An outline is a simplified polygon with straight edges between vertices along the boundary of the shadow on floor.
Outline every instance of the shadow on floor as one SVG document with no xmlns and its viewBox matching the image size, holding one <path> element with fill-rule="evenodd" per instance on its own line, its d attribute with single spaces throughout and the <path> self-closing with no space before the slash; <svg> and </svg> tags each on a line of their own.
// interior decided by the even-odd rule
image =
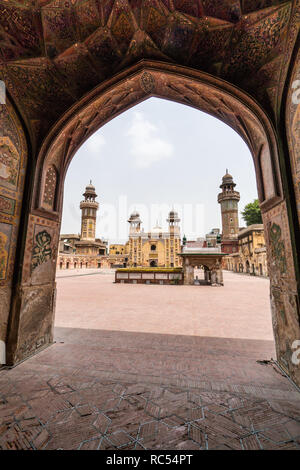
<svg viewBox="0 0 300 470">
<path fill-rule="evenodd" d="M 274 347 L 271 341 L 185 336 L 64 328 L 55 328 L 56 343 L 13 369 L 0 372 L 0 412 L 1 422 L 0 449 L 171 449 L 300 449 L 300 417 L 299 394 L 272 363 L 257 363 L 274 356 Z"/>
</svg>

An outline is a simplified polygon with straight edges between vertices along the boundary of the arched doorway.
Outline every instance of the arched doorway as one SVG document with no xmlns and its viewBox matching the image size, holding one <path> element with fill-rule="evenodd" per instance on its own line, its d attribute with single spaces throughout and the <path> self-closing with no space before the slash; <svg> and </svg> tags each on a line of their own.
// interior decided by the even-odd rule
<svg viewBox="0 0 300 470">
<path fill-rule="evenodd" d="M 248 273 L 249 275 L 250 271 L 250 264 L 248 260 L 246 262 L 246 273 Z"/>
<path fill-rule="evenodd" d="M 194 284 L 197 285 L 209 285 L 211 282 L 211 273 L 209 269 L 206 265 L 198 265 L 200 266 L 196 266 L 194 270 Z"/>
<path fill-rule="evenodd" d="M 41 147 L 34 175 L 34 186 L 28 218 L 25 256 L 29 260 L 29 264 L 24 263 L 22 282 L 30 286 L 37 285 L 38 272 L 43 268 L 45 289 L 41 293 L 41 303 L 43 298 L 54 298 L 55 288 L 54 281 L 55 263 L 32 269 L 32 238 L 29 234 L 38 235 L 41 226 L 45 229 L 52 258 L 56 259 L 60 216 L 62 208 L 63 186 L 68 165 L 79 146 L 96 130 L 115 116 L 148 97 L 153 96 L 169 99 L 204 111 L 222 120 L 236 130 L 249 146 L 253 157 L 256 174 L 258 191 L 265 227 L 270 266 L 272 308 L 274 319 L 274 331 L 279 362 L 295 377 L 296 370 L 291 361 L 290 351 L 287 346 L 299 333 L 296 298 L 297 294 L 295 246 L 291 243 L 294 238 L 293 227 L 288 225 L 289 216 L 286 199 L 282 186 L 282 170 L 279 165 L 277 136 L 269 119 L 263 110 L 254 100 L 237 88 L 219 79 L 191 69 L 166 64 L 143 61 L 116 76 L 110 81 L 97 88 L 66 113 L 49 133 Z M 48 302 L 41 324 L 37 327 L 34 311 L 27 311 L 33 317 L 32 324 L 27 325 L 26 337 L 31 332 L 30 344 L 26 343 L 21 321 L 16 332 L 12 324 L 8 338 L 8 361 L 13 364 L 27 357 L 40 346 L 52 342 L 53 302 Z M 21 290 L 11 319 L 19 317 L 24 301 Z M 290 328 L 286 328 L 286 322 L 282 323 L 282 303 L 284 304 L 286 317 L 290 318 Z M 56 171 L 55 178 L 49 177 L 53 167 Z M 18 342 L 12 340 L 17 334 Z M 295 262 L 287 263 L 288 259 Z M 286 299 L 293 299 L 290 303 Z"/>
<path fill-rule="evenodd" d="M 157 261 L 153 260 L 149 262 L 151 263 L 149 264 L 151 268 L 152 267 L 157 267 Z"/>
</svg>

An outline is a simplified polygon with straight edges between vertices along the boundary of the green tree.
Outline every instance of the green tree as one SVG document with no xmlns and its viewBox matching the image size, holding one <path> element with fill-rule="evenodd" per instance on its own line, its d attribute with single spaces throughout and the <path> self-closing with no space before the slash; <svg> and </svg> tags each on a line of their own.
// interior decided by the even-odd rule
<svg viewBox="0 0 300 470">
<path fill-rule="evenodd" d="M 254 224 L 261 224 L 262 222 L 262 217 L 258 199 L 255 199 L 253 202 L 249 203 L 245 206 L 243 211 L 241 212 L 242 216 L 242 217 L 245 221 L 247 226 Z"/>
</svg>

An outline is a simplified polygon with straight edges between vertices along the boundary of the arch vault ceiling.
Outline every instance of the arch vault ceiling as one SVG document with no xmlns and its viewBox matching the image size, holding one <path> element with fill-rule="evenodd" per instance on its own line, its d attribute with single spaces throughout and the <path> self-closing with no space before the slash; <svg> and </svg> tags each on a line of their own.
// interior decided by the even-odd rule
<svg viewBox="0 0 300 470">
<path fill-rule="evenodd" d="M 95 86 L 124 68 L 144 58 L 159 60 L 192 67 L 229 81 L 246 91 L 259 101 L 275 122 L 278 116 L 283 88 L 300 21 L 299 1 L 261 0 L 37 0 L 0 0 L 0 75 L 26 123 L 35 142 L 40 142 L 53 123 L 76 101 Z"/>
</svg>

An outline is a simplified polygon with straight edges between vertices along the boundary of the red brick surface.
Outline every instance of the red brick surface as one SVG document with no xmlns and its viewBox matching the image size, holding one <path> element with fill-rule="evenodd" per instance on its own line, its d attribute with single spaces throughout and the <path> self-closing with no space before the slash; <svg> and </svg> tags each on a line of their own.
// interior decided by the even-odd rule
<svg viewBox="0 0 300 470">
<path fill-rule="evenodd" d="M 67 292 L 73 278 L 61 278 L 59 282 L 58 313 L 57 322 L 66 324 L 56 328 L 56 343 L 13 369 L 0 371 L 0 449 L 9 449 L 234 449 L 300 449 L 300 394 L 272 363 L 257 363 L 274 357 L 273 342 L 267 339 L 224 337 L 224 327 L 215 322 L 216 335 L 198 336 L 183 331 L 172 334 L 149 332 L 115 331 L 100 327 L 102 321 L 99 312 L 107 310 L 106 295 L 97 298 L 97 302 L 81 304 L 81 315 L 86 321 L 85 329 L 79 327 L 79 311 L 75 310 L 76 300 L 82 297 L 85 288 L 78 289 L 79 277 L 75 281 L 73 294 Z M 121 294 L 111 305 L 118 306 L 120 318 L 131 307 Z M 147 289 L 159 289 L 162 300 L 166 289 L 172 289 L 175 298 L 182 286 L 141 286 Z M 72 297 L 74 319 L 73 326 L 69 303 L 65 304 L 65 319 L 63 314 L 62 289 L 66 289 L 63 295 Z M 241 283 L 256 282 L 258 292 L 265 280 L 241 277 Z M 156 306 L 161 315 L 168 312 L 166 300 Z M 251 323 L 255 324 L 262 313 L 253 309 Z M 238 331 L 235 314 L 231 314 L 231 326 L 234 331 Z M 208 306 L 207 298 L 195 313 L 203 312 L 201 323 L 205 315 L 203 305 Z M 217 296 L 222 288 L 210 288 Z M 196 295 L 210 296 L 205 289 Z M 210 297 L 211 311 L 215 311 L 212 297 Z M 90 321 L 93 326 L 98 320 L 98 328 L 88 327 Z M 102 275 L 81 277 L 95 279 Z M 140 319 L 139 327 L 144 324 L 143 315 Z M 259 295 L 252 297 L 252 306 Z M 146 303 L 154 298 L 145 296 Z M 129 285 L 125 288 L 129 290 L 137 287 Z M 167 327 L 162 319 L 162 330 Z M 196 291 L 203 287 L 190 287 Z M 227 316 L 230 309 L 226 306 Z"/>
</svg>

